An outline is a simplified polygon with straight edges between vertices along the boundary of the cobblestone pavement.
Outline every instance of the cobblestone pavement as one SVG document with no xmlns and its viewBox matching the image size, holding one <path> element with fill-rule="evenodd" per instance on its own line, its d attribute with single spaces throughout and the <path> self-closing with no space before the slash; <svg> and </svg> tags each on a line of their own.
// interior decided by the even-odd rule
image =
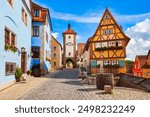
<svg viewBox="0 0 150 117">
<path fill-rule="evenodd" d="M 19 99 L 24 100 L 132 100 L 141 100 L 150 99 L 150 93 L 145 92 L 140 90 L 128 88 L 115 87 L 113 91 L 113 94 L 104 94 L 104 92 L 96 89 L 96 86 L 92 85 L 82 85 L 80 81 L 82 80 L 78 79 L 75 78 L 79 75 L 79 71 L 77 69 L 71 70 L 67 70 L 66 68 L 66 70 L 54 72 L 46 76 L 47 77 L 52 77 L 54 78 L 49 78 L 43 85 L 39 85 L 41 86 L 35 88 L 30 92 L 26 94 L 22 97 Z"/>
</svg>

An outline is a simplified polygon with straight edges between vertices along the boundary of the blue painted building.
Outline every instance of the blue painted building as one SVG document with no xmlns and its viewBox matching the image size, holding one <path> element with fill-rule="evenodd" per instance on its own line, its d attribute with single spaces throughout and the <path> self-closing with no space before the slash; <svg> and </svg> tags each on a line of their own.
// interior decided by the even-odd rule
<svg viewBox="0 0 150 117">
<path fill-rule="evenodd" d="M 30 64 L 31 56 L 30 58 L 31 48 L 31 23 L 32 19 L 31 8 L 31 0 L 0 0 L 0 9 L 1 7 L 0 14 L 0 60 L 0 87 L 5 86 L 5 85 L 10 83 L 10 84 L 14 82 L 15 78 L 14 74 L 15 72 L 16 67 L 21 67 L 23 71 L 23 73 L 26 73 L 27 70 L 30 69 Z"/>
<path fill-rule="evenodd" d="M 34 3 L 32 3 L 32 11 L 33 15 L 32 28 L 32 53 L 31 68 L 34 72 L 35 69 L 39 69 L 39 73 L 40 71 L 43 75 L 47 73 L 51 70 L 51 61 L 50 63 L 51 55 L 51 36 L 52 26 L 51 22 L 50 13 L 48 9 L 38 5 Z"/>
</svg>

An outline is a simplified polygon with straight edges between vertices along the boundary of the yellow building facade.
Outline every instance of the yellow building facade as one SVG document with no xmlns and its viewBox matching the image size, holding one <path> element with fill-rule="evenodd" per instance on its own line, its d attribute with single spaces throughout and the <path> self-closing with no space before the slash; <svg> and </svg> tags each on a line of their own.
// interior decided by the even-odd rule
<svg viewBox="0 0 150 117">
<path fill-rule="evenodd" d="M 51 46 L 51 59 L 52 69 L 55 70 L 53 69 L 58 69 L 62 68 L 62 46 L 52 35 Z"/>
<path fill-rule="evenodd" d="M 130 39 L 128 36 L 126 36 L 122 29 L 122 27 L 118 25 L 118 24 L 108 9 L 109 8 L 107 8 L 104 13 L 100 22 L 94 34 L 90 39 L 89 44 L 90 42 L 90 59 L 91 73 L 95 73 L 100 72 L 100 66 L 104 68 L 104 72 L 108 73 L 112 73 L 116 74 L 119 73 L 124 73 L 125 71 L 125 65 L 126 51 L 126 47 Z"/>
</svg>

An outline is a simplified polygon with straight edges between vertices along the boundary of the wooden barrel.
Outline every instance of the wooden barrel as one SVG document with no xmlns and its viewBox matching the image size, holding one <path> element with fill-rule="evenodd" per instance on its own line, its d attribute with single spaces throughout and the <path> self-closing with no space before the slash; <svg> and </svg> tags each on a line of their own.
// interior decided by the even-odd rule
<svg viewBox="0 0 150 117">
<path fill-rule="evenodd" d="M 96 83 L 97 89 L 104 90 L 104 86 L 106 85 L 110 85 L 112 88 L 113 90 L 114 82 L 114 75 L 111 73 L 99 73 L 101 74 L 97 74 L 96 79 Z"/>
</svg>

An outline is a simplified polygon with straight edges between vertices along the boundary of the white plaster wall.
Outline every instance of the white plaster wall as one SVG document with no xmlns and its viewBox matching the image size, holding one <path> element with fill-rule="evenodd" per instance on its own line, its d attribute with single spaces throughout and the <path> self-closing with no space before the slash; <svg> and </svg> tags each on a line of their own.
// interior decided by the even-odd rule
<svg viewBox="0 0 150 117">
<path fill-rule="evenodd" d="M 74 46 L 75 45 L 74 42 L 74 35 L 69 34 L 71 35 L 66 35 L 65 38 L 66 39 L 65 43 L 66 41 L 65 45 L 66 47 L 66 53 L 65 51 L 66 55 L 64 56 L 69 57 L 74 57 Z M 73 45 L 69 46 L 69 45 L 66 45 L 67 44 L 68 44 L 68 42 L 73 44 Z M 71 51 L 71 55 L 69 56 L 68 52 L 69 54 Z M 70 38 L 68 37 L 70 36 Z"/>
</svg>

